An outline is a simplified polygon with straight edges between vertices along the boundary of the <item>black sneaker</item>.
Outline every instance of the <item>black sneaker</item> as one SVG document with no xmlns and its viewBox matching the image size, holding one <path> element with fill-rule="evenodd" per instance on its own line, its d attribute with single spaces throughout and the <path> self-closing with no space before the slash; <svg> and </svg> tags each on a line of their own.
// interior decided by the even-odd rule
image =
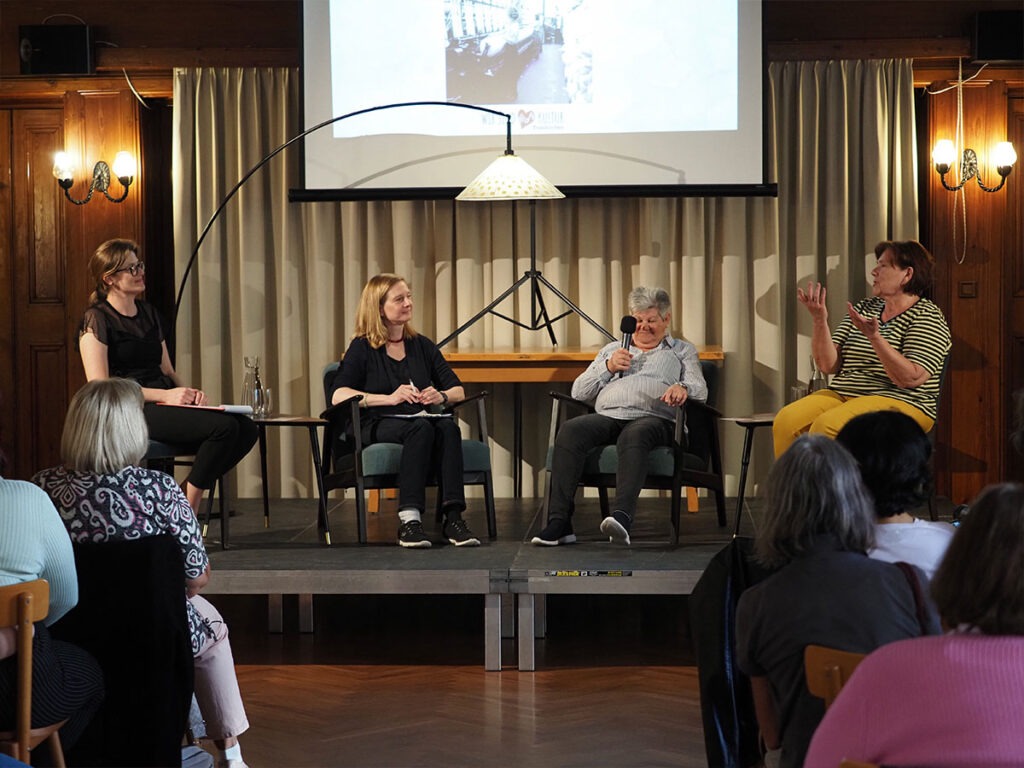
<svg viewBox="0 0 1024 768">
<path fill-rule="evenodd" d="M 620 510 L 616 510 L 612 515 L 604 518 L 600 526 L 601 532 L 609 536 L 609 540 L 615 542 L 620 542 L 628 546 L 630 542 L 629 530 L 632 522 L 631 518 L 624 512 Z"/>
<path fill-rule="evenodd" d="M 577 539 L 573 531 L 572 524 L 570 520 L 562 518 L 554 518 L 549 521 L 547 525 L 538 536 L 533 537 L 532 544 L 543 546 L 554 546 L 575 543 Z"/>
<path fill-rule="evenodd" d="M 470 546 L 474 547 L 480 545 L 480 541 L 473 535 L 465 521 L 460 517 L 452 519 L 447 519 L 443 527 L 443 534 L 455 547 Z"/>
<path fill-rule="evenodd" d="M 401 547 L 412 548 L 427 548 L 431 547 L 431 542 L 424 532 L 421 521 L 417 520 L 411 520 L 400 524 L 398 532 L 398 542 Z"/>
</svg>

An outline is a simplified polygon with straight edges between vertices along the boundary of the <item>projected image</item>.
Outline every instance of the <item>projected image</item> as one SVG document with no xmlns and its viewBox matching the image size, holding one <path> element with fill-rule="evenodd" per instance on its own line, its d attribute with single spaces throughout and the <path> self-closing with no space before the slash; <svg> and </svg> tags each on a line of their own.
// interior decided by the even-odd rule
<svg viewBox="0 0 1024 768">
<path fill-rule="evenodd" d="M 548 104 L 570 102 L 566 69 L 563 57 L 563 18 L 559 3 L 554 0 L 446 0 L 444 12 L 448 44 L 446 51 L 446 100 L 469 103 L 515 103 Z"/>
</svg>

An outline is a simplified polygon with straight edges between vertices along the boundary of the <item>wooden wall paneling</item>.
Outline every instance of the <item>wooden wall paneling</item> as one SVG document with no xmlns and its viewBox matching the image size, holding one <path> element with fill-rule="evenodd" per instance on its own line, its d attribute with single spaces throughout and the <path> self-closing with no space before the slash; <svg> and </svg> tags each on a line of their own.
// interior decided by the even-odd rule
<svg viewBox="0 0 1024 768">
<path fill-rule="evenodd" d="M 78 206 L 64 200 L 68 226 L 68 297 L 65 322 L 66 338 L 71 356 L 68 367 L 67 390 L 74 393 L 84 382 L 84 374 L 75 351 L 78 324 L 94 287 L 88 275 L 88 259 L 99 244 L 110 238 L 127 237 L 143 243 L 144 235 L 141 213 L 146 179 L 140 153 L 138 103 L 130 90 L 68 92 L 65 97 L 64 112 L 67 150 L 80 159 L 75 183 L 70 192 L 75 199 L 82 199 L 86 196 L 95 163 L 101 159 L 111 165 L 117 152 L 124 150 L 132 153 L 139 163 L 139 170 L 126 199 L 120 203 L 113 203 L 97 192 L 87 204 Z M 116 178 L 112 178 L 110 192 L 113 197 L 118 197 L 123 189 Z"/>
<path fill-rule="evenodd" d="M 63 145 L 63 115 L 60 109 L 13 110 L 11 124 L 12 170 L 11 187 L 13 232 L 12 241 L 12 323 L 14 383 L 12 404 L 14 409 L 13 476 L 26 477 L 37 469 L 54 464 L 59 459 L 59 421 L 63 416 L 66 399 L 64 372 L 67 354 L 64 329 L 65 281 L 63 222 L 64 200 L 51 172 L 54 152 Z M 56 433 L 52 430 L 55 418 L 58 424 Z"/>
<path fill-rule="evenodd" d="M 972 180 L 965 185 L 963 195 L 943 190 L 937 173 L 932 174 L 928 190 L 931 246 L 938 263 L 937 278 L 942 284 L 938 293 L 948 302 L 944 307 L 953 335 L 952 360 L 944 394 L 954 405 L 939 436 L 949 441 L 945 446 L 949 476 L 949 496 L 955 503 L 968 502 L 987 484 L 1002 479 L 1004 472 L 1007 419 L 1004 389 L 1006 322 L 1005 287 L 1012 250 L 1010 240 L 1012 224 L 1007 192 L 986 193 Z M 963 93 L 964 134 L 966 145 L 978 151 L 982 175 L 990 186 L 999 177 L 988 163 L 988 155 L 995 143 L 1006 139 L 1007 91 L 1004 82 L 995 82 L 983 87 L 965 87 Z M 954 138 L 957 98 L 955 89 L 930 98 L 928 146 L 939 138 Z M 966 235 L 966 254 L 962 263 L 956 263 L 962 252 Z M 948 84 L 935 83 L 932 90 L 939 90 Z M 966 233 L 963 215 L 966 205 Z"/>
<path fill-rule="evenodd" d="M 11 110 L 0 110 L 0 284 L 3 298 L 0 302 L 0 447 L 6 455 L 12 455 L 15 425 L 14 420 L 14 342 L 13 335 L 14 303 L 12 254 L 14 233 L 12 223 L 12 208 L 13 200 L 11 192 L 12 167 L 11 124 L 13 117 Z"/>
<path fill-rule="evenodd" d="M 1015 427 L 1024 432 L 1024 402 L 1018 415 L 1014 394 L 1020 392 L 1024 398 L 1024 171 L 1024 93 L 1010 99 L 1008 113 L 1008 138 L 1013 144 L 1020 156 L 1016 168 L 1007 181 L 1007 204 L 1012 217 L 1010 236 L 1010 279 L 1006 281 L 1008 297 L 1010 331 L 1007 335 L 1010 348 L 1008 358 L 1009 366 L 1007 390 L 1007 405 L 1016 420 Z M 1006 478 L 1024 483 L 1024 455 L 1012 446 L 1008 449 Z M 1024 434 L 1019 442 L 1024 450 Z"/>
</svg>

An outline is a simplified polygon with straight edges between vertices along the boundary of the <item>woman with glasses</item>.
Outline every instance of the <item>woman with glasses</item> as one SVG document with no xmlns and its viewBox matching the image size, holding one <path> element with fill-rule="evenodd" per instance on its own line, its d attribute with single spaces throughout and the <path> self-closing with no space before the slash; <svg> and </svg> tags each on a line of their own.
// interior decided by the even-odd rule
<svg viewBox="0 0 1024 768">
<path fill-rule="evenodd" d="M 884 241 L 875 246 L 876 265 L 872 271 L 872 296 L 855 304 L 847 302 L 847 312 L 835 331 L 830 333 L 825 288 L 821 283 L 808 282 L 807 291 L 798 288 L 798 299 L 807 309 L 813 319 L 811 347 L 816 366 L 824 373 L 834 375 L 830 385 L 784 407 L 774 418 L 773 431 L 775 456 L 780 457 L 801 433 L 812 432 L 834 438 L 847 421 L 863 413 L 888 410 L 900 411 L 914 420 L 926 433 L 931 429 L 937 414 L 941 372 L 952 345 L 950 332 L 941 310 L 930 300 L 934 259 L 924 246 L 915 241 Z"/>
<path fill-rule="evenodd" d="M 137 243 L 126 239 L 111 239 L 100 245 L 90 259 L 89 269 L 95 288 L 79 329 L 79 348 L 88 381 L 117 377 L 132 379 L 141 385 L 145 402 L 145 415 L 151 439 L 172 444 L 199 444 L 198 449 L 184 488 L 186 497 L 196 513 L 205 491 L 213 487 L 217 479 L 241 460 L 257 441 L 259 431 L 248 416 L 191 407 L 207 405 L 207 396 L 200 388 L 185 384 L 175 370 L 168 352 L 163 322 L 154 306 L 140 298 L 145 290 L 145 264 L 139 259 Z"/>
</svg>

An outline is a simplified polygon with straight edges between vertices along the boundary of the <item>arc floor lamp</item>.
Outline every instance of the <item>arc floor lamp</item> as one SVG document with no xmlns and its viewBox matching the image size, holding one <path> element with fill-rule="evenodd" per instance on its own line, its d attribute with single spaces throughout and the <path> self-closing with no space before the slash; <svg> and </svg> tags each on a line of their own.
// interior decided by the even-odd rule
<svg viewBox="0 0 1024 768">
<path fill-rule="evenodd" d="M 340 121 L 377 111 L 409 107 L 436 106 L 475 110 L 506 118 L 506 147 L 503 154 L 489 164 L 455 199 L 462 201 L 505 201 L 528 200 L 530 204 L 530 268 L 511 286 L 488 305 L 439 343 L 442 347 L 487 314 L 491 313 L 527 330 L 547 330 L 553 346 L 558 344 L 551 324 L 573 312 L 612 340 L 612 335 L 587 315 L 544 277 L 536 267 L 536 201 L 542 199 L 560 199 L 565 195 L 514 152 L 512 146 L 512 115 L 482 106 L 455 102 L 433 101 L 416 101 L 379 105 L 351 112 L 325 120 L 303 131 L 268 153 L 238 181 L 215 210 L 198 238 L 183 272 L 175 303 L 172 327 L 176 326 L 177 317 L 188 279 L 203 243 L 218 218 L 235 195 L 255 173 L 281 152 L 310 134 Z M 531 315 L 529 323 L 524 323 L 496 311 L 496 307 L 519 288 L 528 284 L 531 291 Z M 570 308 L 552 319 L 548 313 L 540 287 L 546 287 Z"/>
</svg>

